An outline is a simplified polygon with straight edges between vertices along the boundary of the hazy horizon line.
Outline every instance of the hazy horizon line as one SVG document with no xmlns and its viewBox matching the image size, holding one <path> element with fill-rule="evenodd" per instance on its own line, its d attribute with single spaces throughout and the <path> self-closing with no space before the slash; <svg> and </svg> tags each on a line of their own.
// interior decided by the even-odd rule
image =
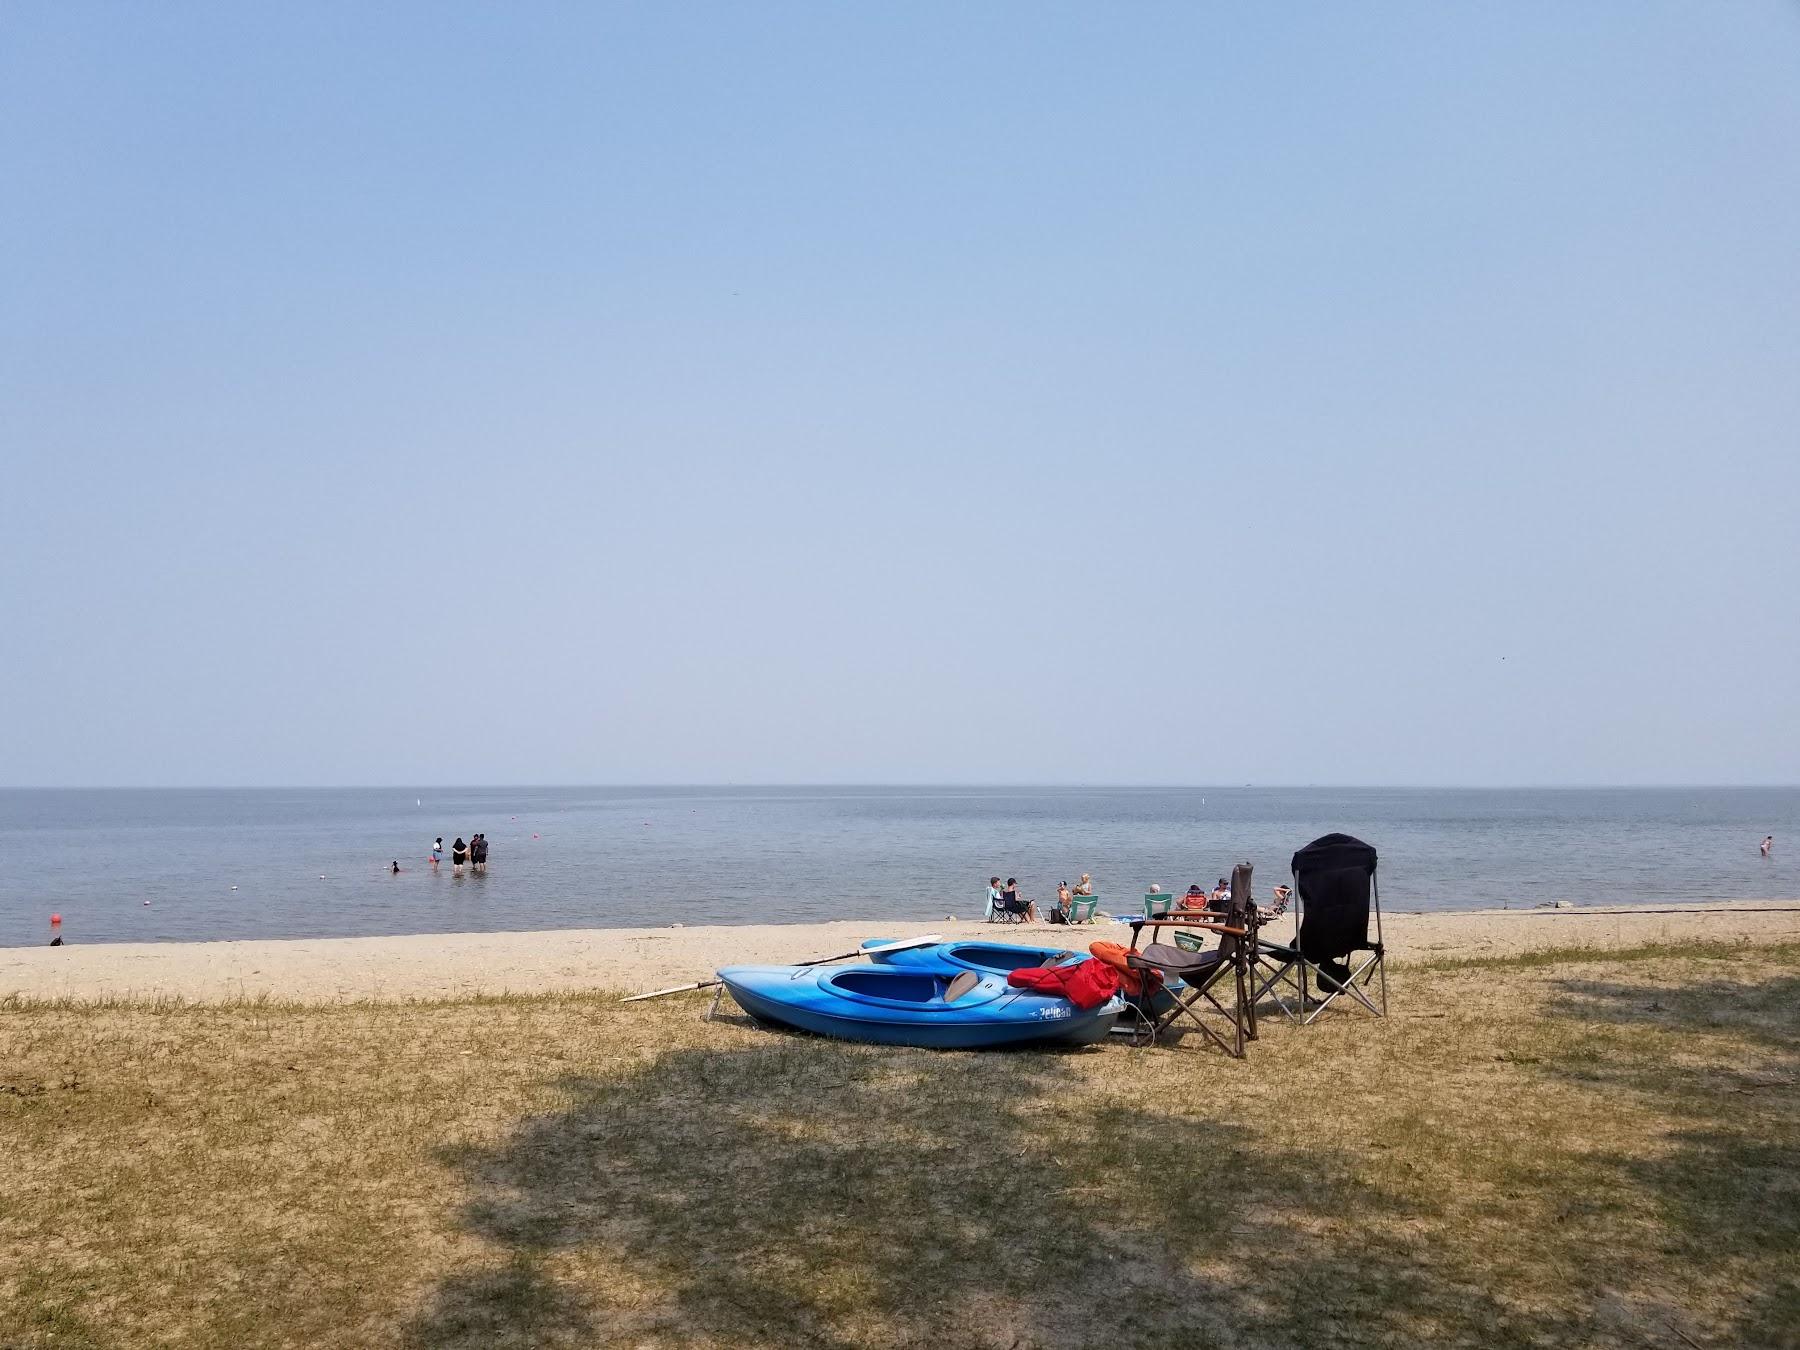
<svg viewBox="0 0 1800 1350">
<path fill-rule="evenodd" d="M 233 791 L 362 791 L 429 792 L 499 790 L 773 790 L 818 789 L 1049 791 L 1115 790 L 1169 791 L 1314 790 L 1452 791 L 1645 791 L 1700 790 L 1725 791 L 1787 790 L 1800 788 L 1800 782 L 1673 782 L 1639 783 L 1601 782 L 1551 783 L 1514 782 L 1496 783 L 1440 782 L 1176 783 L 1113 781 L 1024 783 L 916 780 L 912 781 L 789 781 L 564 783 L 512 781 L 481 783 L 230 783 L 188 784 L 129 783 L 51 784 L 0 784 L 0 792 L 90 792 L 113 791 L 202 792 Z"/>
</svg>

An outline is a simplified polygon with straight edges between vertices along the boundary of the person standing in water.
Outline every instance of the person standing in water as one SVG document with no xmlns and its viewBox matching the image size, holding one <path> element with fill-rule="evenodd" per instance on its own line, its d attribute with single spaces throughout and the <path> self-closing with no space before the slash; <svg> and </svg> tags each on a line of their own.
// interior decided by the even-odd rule
<svg viewBox="0 0 1800 1350">
<path fill-rule="evenodd" d="M 452 849 L 453 874 L 461 874 L 467 859 L 467 847 L 462 837 L 458 836 L 453 842 Z"/>
<path fill-rule="evenodd" d="M 443 841 L 440 835 L 435 841 L 430 853 L 430 862 L 434 872 L 438 870 L 443 855 Z"/>
<path fill-rule="evenodd" d="M 1773 843 L 1773 837 L 1770 835 L 1765 837 L 1760 846 L 1760 850 L 1761 856 L 1767 858 L 1771 856 Z"/>
<path fill-rule="evenodd" d="M 470 851 L 471 861 L 475 872 L 485 874 L 486 869 L 488 846 L 484 833 L 474 835 L 471 842 Z"/>
</svg>

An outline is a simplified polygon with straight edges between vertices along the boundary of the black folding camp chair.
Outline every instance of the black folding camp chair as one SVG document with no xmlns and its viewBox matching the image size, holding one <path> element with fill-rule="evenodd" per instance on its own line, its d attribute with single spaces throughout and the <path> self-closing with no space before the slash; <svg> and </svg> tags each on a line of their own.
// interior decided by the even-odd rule
<svg viewBox="0 0 1800 1350">
<path fill-rule="evenodd" d="M 1029 915 L 1029 903 L 1023 900 L 1016 900 L 1009 905 L 1004 899 L 998 899 L 992 902 L 992 909 L 987 921 L 991 923 L 1014 924 L 1026 923 Z"/>
<path fill-rule="evenodd" d="M 1134 937 L 1126 959 L 1130 970 L 1158 977 L 1166 986 L 1160 998 L 1127 1001 L 1135 1020 L 1132 1028 L 1135 1042 L 1151 1045 L 1167 1031 L 1198 1029 L 1210 1042 L 1233 1057 L 1243 1058 L 1247 1041 L 1255 1037 L 1248 991 L 1250 943 L 1254 941 L 1253 930 L 1246 926 L 1248 902 L 1235 899 L 1226 914 L 1177 913 L 1130 920 Z M 1209 921 L 1221 935 L 1218 947 L 1200 952 L 1154 940 L 1165 926 L 1181 931 L 1206 931 Z M 1151 930 L 1152 941 L 1140 950 L 1137 945 L 1145 929 Z M 1230 1007 L 1220 1000 L 1227 980 L 1231 982 Z M 1221 1019 L 1230 1026 L 1229 1039 L 1214 1024 Z"/>
<path fill-rule="evenodd" d="M 1319 838 L 1293 854 L 1295 937 L 1287 943 L 1259 940 L 1253 965 L 1255 1000 L 1271 997 L 1286 1017 L 1310 1025 L 1329 1006 L 1344 997 L 1374 1016 L 1386 1016 L 1385 950 L 1382 939 L 1376 849 L 1352 836 L 1336 833 Z M 1379 1004 L 1369 991 L 1373 985 L 1378 990 Z M 1375 937 L 1369 938 L 1371 914 Z"/>
</svg>

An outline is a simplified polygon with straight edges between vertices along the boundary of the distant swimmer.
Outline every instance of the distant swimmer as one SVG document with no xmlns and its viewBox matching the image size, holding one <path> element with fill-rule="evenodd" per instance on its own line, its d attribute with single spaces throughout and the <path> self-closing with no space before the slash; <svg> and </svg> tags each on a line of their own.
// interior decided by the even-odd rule
<svg viewBox="0 0 1800 1350">
<path fill-rule="evenodd" d="M 396 860 L 392 860 L 390 868 L 391 874 L 399 874 L 402 870 Z"/>
<path fill-rule="evenodd" d="M 461 873 L 467 859 L 467 847 L 463 839 L 459 836 L 453 841 L 452 849 L 453 873 Z"/>
<path fill-rule="evenodd" d="M 1773 837 L 1770 835 L 1765 837 L 1760 846 L 1760 855 L 1766 858 L 1771 856 L 1773 844 Z"/>
<path fill-rule="evenodd" d="M 443 851 L 443 841 L 440 835 L 435 841 L 430 853 L 430 862 L 434 872 L 438 869 L 441 862 Z"/>
</svg>

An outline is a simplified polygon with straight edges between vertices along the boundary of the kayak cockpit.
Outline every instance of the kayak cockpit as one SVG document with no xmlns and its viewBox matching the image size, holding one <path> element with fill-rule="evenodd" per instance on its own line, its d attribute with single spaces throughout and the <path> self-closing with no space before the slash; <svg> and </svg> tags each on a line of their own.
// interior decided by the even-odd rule
<svg viewBox="0 0 1800 1350">
<path fill-rule="evenodd" d="M 847 999 L 889 1007 L 902 1007 L 924 1012 L 962 1009 L 990 1002 L 1006 991 L 1006 985 L 997 982 L 963 978 L 975 972 L 949 973 L 918 969 L 873 966 L 844 969 L 825 977 L 818 982 L 823 990 Z"/>
</svg>

